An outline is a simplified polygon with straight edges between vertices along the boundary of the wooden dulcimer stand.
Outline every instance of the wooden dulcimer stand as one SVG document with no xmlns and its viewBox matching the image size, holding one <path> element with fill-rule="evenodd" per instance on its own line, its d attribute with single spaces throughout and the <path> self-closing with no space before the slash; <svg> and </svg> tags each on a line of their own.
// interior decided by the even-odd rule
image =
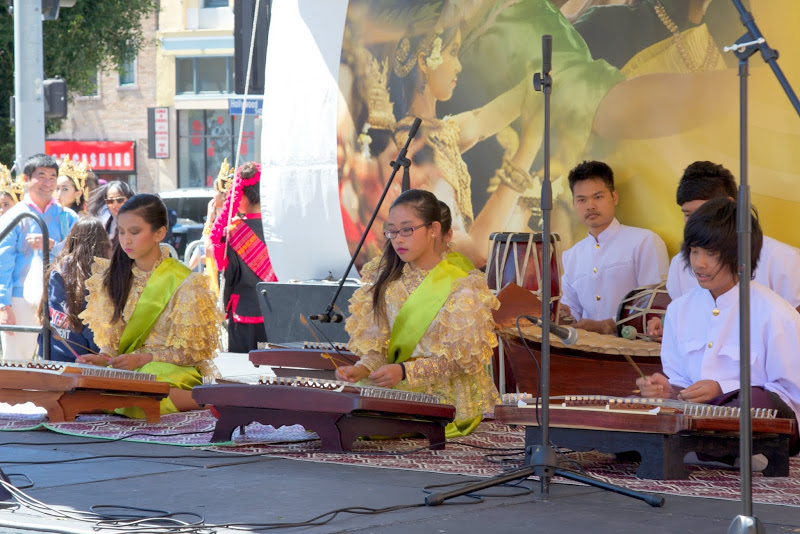
<svg viewBox="0 0 800 534">
<path fill-rule="evenodd" d="M 642 458 L 637 473 L 638 478 L 659 479 L 680 479 L 689 477 L 683 462 L 685 454 L 692 451 L 719 457 L 727 455 L 737 456 L 739 452 L 739 409 L 659 399 L 612 397 L 596 395 L 550 397 L 550 421 L 552 440 L 561 446 L 576 450 L 592 450 L 620 454 L 627 458 L 634 451 Z M 763 454 L 769 461 L 763 476 L 789 476 L 788 441 L 796 426 L 794 419 L 776 418 L 774 410 L 753 409 L 754 454 Z M 526 427 L 526 444 L 538 443 L 540 435 L 536 412 L 536 399 L 526 394 L 504 395 L 503 404 L 496 407 L 495 416 L 499 421 L 511 425 L 522 425 Z"/>
<path fill-rule="evenodd" d="M 160 418 L 160 401 L 169 395 L 169 383 L 157 382 L 155 375 L 96 366 L 54 361 L 35 362 L 6 360 L 0 363 L 0 401 L 13 405 L 30 402 L 46 410 L 51 422 L 73 421 L 79 413 L 130 407 L 139 407 L 145 412 L 147 422 L 158 422 Z"/>
<path fill-rule="evenodd" d="M 298 424 L 319 434 L 323 450 L 338 451 L 351 450 L 353 442 L 359 437 L 374 435 L 391 436 L 418 433 L 427 437 L 433 449 L 444 449 L 445 426 L 454 420 L 455 406 L 444 404 L 435 396 L 382 388 L 356 386 L 348 383 L 307 378 L 273 378 L 259 384 L 221 384 L 194 387 L 193 398 L 200 404 L 213 405 L 220 415 L 211 442 L 229 441 L 235 428 L 254 422 L 275 426 Z"/>
</svg>

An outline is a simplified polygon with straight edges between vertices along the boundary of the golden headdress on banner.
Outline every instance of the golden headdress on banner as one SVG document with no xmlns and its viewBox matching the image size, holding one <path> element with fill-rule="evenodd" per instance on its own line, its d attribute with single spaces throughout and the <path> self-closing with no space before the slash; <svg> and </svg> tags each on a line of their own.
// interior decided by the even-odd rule
<svg viewBox="0 0 800 534">
<path fill-rule="evenodd" d="M 75 186 L 77 191 L 81 194 L 83 199 L 88 199 L 87 179 L 91 168 L 87 162 L 82 161 L 76 162 L 71 159 L 65 159 L 59 166 L 58 176 L 66 176 L 70 178 Z"/>
<path fill-rule="evenodd" d="M 447 3 L 442 1 L 437 2 L 423 2 L 412 4 L 410 8 L 392 8 L 386 9 L 379 15 L 379 22 L 387 27 L 401 27 L 405 25 L 409 30 L 406 36 L 400 40 L 394 54 L 393 71 L 398 77 L 403 78 L 409 74 L 417 63 L 417 58 L 420 53 L 426 55 L 425 64 L 434 71 L 442 63 L 443 31 L 442 17 Z"/>
<path fill-rule="evenodd" d="M 229 191 L 234 178 L 233 168 L 228 163 L 227 158 L 225 158 L 222 163 L 217 178 L 214 182 L 214 189 L 219 192 L 226 193 Z"/>
<path fill-rule="evenodd" d="M 9 195 L 15 203 L 19 202 L 22 198 L 24 194 L 24 185 L 13 179 L 9 170 L 6 166 L 0 163 L 0 193 L 4 193 Z"/>
<path fill-rule="evenodd" d="M 360 47 L 355 51 L 359 72 L 359 91 L 367 106 L 367 122 L 371 128 L 393 130 L 396 122 L 393 105 L 387 86 L 389 67 L 389 58 L 379 62 L 365 47 Z"/>
</svg>

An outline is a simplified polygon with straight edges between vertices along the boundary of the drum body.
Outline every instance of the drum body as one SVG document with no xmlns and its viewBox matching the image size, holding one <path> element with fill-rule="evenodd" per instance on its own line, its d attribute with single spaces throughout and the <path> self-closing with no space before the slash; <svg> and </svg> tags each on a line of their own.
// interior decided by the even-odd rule
<svg viewBox="0 0 800 534">
<path fill-rule="evenodd" d="M 490 245 L 489 256 L 486 269 L 488 286 L 491 290 L 499 291 L 512 282 L 535 293 L 541 298 L 542 278 L 542 233 L 493 233 L 490 237 Z M 550 261 L 551 274 L 550 279 L 551 303 L 558 301 L 561 295 L 560 278 L 563 271 L 560 260 L 560 238 L 558 234 L 551 234 Z"/>
<path fill-rule="evenodd" d="M 666 281 L 657 284 L 639 287 L 629 292 L 619 305 L 616 320 L 618 335 L 622 336 L 622 329 L 627 326 L 631 326 L 636 329 L 636 339 L 649 339 L 647 335 L 647 322 L 654 317 L 659 317 L 663 322 L 667 307 L 671 300 L 666 289 Z"/>
<path fill-rule="evenodd" d="M 525 289 L 534 293 L 541 302 L 542 275 L 542 233 L 493 233 L 490 237 L 489 255 L 486 270 L 488 287 L 497 293 L 512 282 Z M 550 288 L 551 292 L 550 309 L 556 325 L 560 320 L 559 306 L 561 294 L 560 280 L 563 270 L 560 260 L 560 235 L 551 233 L 550 262 Z M 500 348 L 494 350 L 492 365 L 495 383 L 499 390 L 516 391 L 517 385 L 511 365 L 508 359 L 500 357 Z M 505 376 L 505 387 L 501 387 L 500 372 Z"/>
</svg>

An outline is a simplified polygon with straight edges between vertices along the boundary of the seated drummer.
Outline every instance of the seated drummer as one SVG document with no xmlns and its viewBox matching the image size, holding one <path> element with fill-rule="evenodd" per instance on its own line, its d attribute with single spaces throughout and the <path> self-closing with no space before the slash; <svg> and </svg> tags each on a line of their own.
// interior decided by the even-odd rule
<svg viewBox="0 0 800 534">
<path fill-rule="evenodd" d="M 667 308 L 661 354 L 664 375 L 658 373 L 636 380 L 643 397 L 677 398 L 685 401 L 737 407 L 739 388 L 739 301 L 736 217 L 737 204 L 729 198 L 716 198 L 706 202 L 689 217 L 685 227 L 680 259 L 692 269 L 699 285 L 674 301 Z M 752 407 L 778 410 L 779 417 L 794 418 L 800 413 L 800 368 L 796 363 L 800 337 L 800 315 L 783 299 L 770 289 L 754 281 L 750 286 L 751 328 L 751 367 Z M 762 246 L 762 232 L 757 218 L 753 215 L 751 253 L 753 270 L 757 266 Z M 796 432 L 790 442 L 790 454 L 800 453 L 800 441 Z"/>
<path fill-rule="evenodd" d="M 800 280 L 795 276 L 800 270 L 800 250 L 764 235 L 761 255 L 759 259 L 759 268 L 753 270 L 754 280 L 771 289 L 800 311 Z M 737 198 L 737 187 L 732 173 L 723 166 L 707 161 L 698 161 L 689 165 L 685 170 L 678 186 L 676 198 L 686 221 L 694 211 L 710 199 L 719 197 Z M 699 285 L 691 270 L 681 258 L 681 254 L 677 254 L 670 263 L 666 288 L 670 296 L 674 300 Z"/>
<path fill-rule="evenodd" d="M 646 285 L 659 283 L 666 277 L 668 257 L 664 241 L 652 231 L 623 225 L 615 217 L 615 208 L 618 203 L 618 194 L 615 190 L 613 172 L 609 166 L 599 161 L 585 161 L 571 170 L 568 178 L 576 213 L 588 229 L 588 236 L 563 253 L 562 309 L 576 319 L 575 327 L 604 334 L 616 334 L 615 318 L 619 304 L 631 290 Z"/>
<path fill-rule="evenodd" d="M 367 263 L 362 271 L 363 286 L 355 292 L 350 302 L 346 330 L 350 336 L 349 349 L 361 358 L 356 365 L 339 367 L 336 378 L 352 382 L 364 381 L 371 385 L 436 395 L 456 408 L 455 421 L 445 429 L 448 438 L 466 435 L 479 424 L 484 413 L 492 411 L 500 398 L 486 368 L 497 342 L 492 313 L 500 304 L 488 288 L 485 276 L 477 270 L 466 271 L 467 265 L 447 253 L 442 241 L 442 215 L 438 199 L 430 192 L 412 188 L 398 196 L 390 208 L 385 234 L 387 241 L 380 261 Z"/>
</svg>

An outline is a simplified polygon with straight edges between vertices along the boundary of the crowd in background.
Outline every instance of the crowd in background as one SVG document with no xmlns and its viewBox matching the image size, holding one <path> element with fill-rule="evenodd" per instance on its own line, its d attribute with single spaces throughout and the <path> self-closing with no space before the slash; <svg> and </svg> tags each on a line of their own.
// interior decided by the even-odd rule
<svg viewBox="0 0 800 534">
<path fill-rule="evenodd" d="M 0 241 L 0 324 L 41 327 L 44 298 L 49 305 L 51 360 L 74 361 L 80 354 L 99 352 L 92 332 L 78 317 L 86 306 L 86 281 L 91 275 L 94 258 L 110 258 L 118 238 L 117 221 L 121 207 L 137 193 L 127 182 L 99 180 L 86 163 L 67 160 L 60 162 L 44 153 L 30 157 L 14 180 L 6 166 L 0 164 L 0 231 L 10 228 L 8 235 Z M 236 330 L 232 350 L 247 352 L 266 340 L 263 322 L 254 299 L 255 283 L 274 279 L 265 246 L 253 248 L 252 231 L 262 246 L 259 194 L 260 167 L 252 163 L 242 166 L 243 177 L 234 195 L 228 195 L 235 177 L 226 159 L 214 184 L 214 196 L 209 203 L 202 239 L 187 262 L 190 269 L 208 274 L 208 282 L 214 294 L 219 295 L 221 270 L 227 275 L 223 306 L 229 314 L 229 329 Z M 43 356 L 42 334 L 2 331 L 0 336 L 2 355 L 8 359 L 29 359 L 36 355 Z M 49 234 L 49 268 L 45 266 L 41 227 L 31 218 L 25 218 L 14 227 L 10 226 L 15 217 L 27 211 L 43 218 Z M 259 259 L 251 265 L 238 261 L 245 248 L 226 250 L 229 231 L 235 244 L 240 233 L 250 248 L 245 255 Z M 178 254 L 170 244 L 172 227 L 177 222 L 177 213 L 165 207 L 169 220 L 161 246 L 175 258 Z M 229 230 L 244 221 L 238 230 Z"/>
</svg>

